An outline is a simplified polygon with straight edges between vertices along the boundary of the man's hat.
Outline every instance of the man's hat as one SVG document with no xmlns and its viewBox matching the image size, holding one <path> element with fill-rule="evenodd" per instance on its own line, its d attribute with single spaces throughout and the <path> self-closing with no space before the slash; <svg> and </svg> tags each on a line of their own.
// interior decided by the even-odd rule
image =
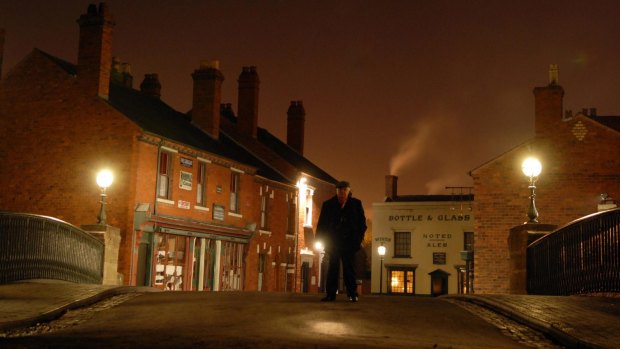
<svg viewBox="0 0 620 349">
<path fill-rule="evenodd" d="M 336 184 L 336 188 L 350 188 L 350 185 L 348 181 L 340 181 Z"/>
</svg>

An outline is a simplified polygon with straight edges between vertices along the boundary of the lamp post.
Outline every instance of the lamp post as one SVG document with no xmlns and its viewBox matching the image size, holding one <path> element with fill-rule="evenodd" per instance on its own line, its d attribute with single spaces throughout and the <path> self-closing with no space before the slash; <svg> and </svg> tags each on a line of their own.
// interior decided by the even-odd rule
<svg viewBox="0 0 620 349">
<path fill-rule="evenodd" d="M 383 278 L 382 276 L 383 272 L 383 266 L 384 256 L 386 252 L 386 247 L 382 245 L 378 247 L 377 251 L 380 257 L 380 294 L 382 294 L 382 290 Z"/>
<path fill-rule="evenodd" d="M 522 170 L 525 175 L 529 178 L 530 200 L 530 204 L 528 212 L 528 216 L 529 220 L 527 223 L 538 223 L 538 212 L 535 206 L 535 190 L 536 188 L 535 183 L 539 174 L 541 173 L 542 167 L 540 161 L 535 158 L 531 157 L 525 160 L 522 164 Z"/>
<path fill-rule="evenodd" d="M 98 217 L 98 225 L 106 225 L 105 201 L 106 195 L 105 190 L 110 186 L 113 181 L 113 175 L 111 171 L 107 170 L 101 170 L 97 175 L 96 179 L 97 183 L 101 189 L 101 199 L 100 203 L 101 203 L 100 211 Z"/>
</svg>

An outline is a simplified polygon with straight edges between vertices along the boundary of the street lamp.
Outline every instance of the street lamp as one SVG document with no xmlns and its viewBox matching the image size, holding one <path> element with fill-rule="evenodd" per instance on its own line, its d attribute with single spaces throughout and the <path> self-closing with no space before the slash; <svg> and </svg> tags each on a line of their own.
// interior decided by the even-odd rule
<svg viewBox="0 0 620 349">
<path fill-rule="evenodd" d="M 528 177 L 530 181 L 529 185 L 530 193 L 530 206 L 528 212 L 529 221 L 526 223 L 538 223 L 538 212 L 535 206 L 535 190 L 536 188 L 535 183 L 539 174 L 541 173 L 542 167 L 541 163 L 536 158 L 530 157 L 525 160 L 522 164 L 522 170 L 524 174 Z"/>
<path fill-rule="evenodd" d="M 384 258 L 386 251 L 386 247 L 382 245 L 378 247 L 377 251 L 380 257 L 380 294 L 382 294 L 382 290 L 383 278 L 382 276 L 383 272 L 383 264 Z"/>
<path fill-rule="evenodd" d="M 100 211 L 98 217 L 98 224 L 102 225 L 106 225 L 105 203 L 105 199 L 107 195 L 105 193 L 106 189 L 110 186 L 113 181 L 113 176 L 112 172 L 106 169 L 99 172 L 96 179 L 97 183 L 101 189 L 101 204 Z"/>
</svg>

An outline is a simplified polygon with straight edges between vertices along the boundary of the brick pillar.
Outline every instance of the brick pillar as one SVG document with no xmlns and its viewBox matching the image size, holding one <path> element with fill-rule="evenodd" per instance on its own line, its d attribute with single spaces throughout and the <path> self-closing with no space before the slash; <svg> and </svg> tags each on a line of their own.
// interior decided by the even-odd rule
<svg viewBox="0 0 620 349">
<path fill-rule="evenodd" d="M 121 237 L 119 228 L 107 225 L 84 225 L 80 227 L 85 231 L 104 243 L 104 262 L 103 279 L 102 284 L 107 285 L 123 285 L 123 275 L 118 272 L 118 263 L 119 249 Z"/>
<path fill-rule="evenodd" d="M 509 254 L 509 294 L 527 294 L 527 246 L 534 241 L 543 236 L 556 229 L 557 225 L 545 224 L 528 224 L 530 223 L 516 226 L 510 229 L 508 240 Z"/>
</svg>

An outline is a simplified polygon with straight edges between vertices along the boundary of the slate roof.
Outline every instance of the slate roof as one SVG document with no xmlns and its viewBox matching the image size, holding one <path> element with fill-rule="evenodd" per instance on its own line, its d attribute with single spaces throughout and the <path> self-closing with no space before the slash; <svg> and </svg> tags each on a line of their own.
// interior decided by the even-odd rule
<svg viewBox="0 0 620 349">
<path fill-rule="evenodd" d="M 285 183 L 289 183 L 286 179 L 270 166 L 248 152 L 227 136 L 221 132 L 218 141 L 212 138 L 190 122 L 188 116 L 175 110 L 160 99 L 145 94 L 134 89 L 110 83 L 109 102 L 113 107 L 133 121 L 141 128 L 146 131 L 189 146 L 201 150 L 234 160 L 257 168 L 257 174 L 266 178 Z"/>
<path fill-rule="evenodd" d="M 620 116 L 587 116 L 596 122 L 613 129 L 616 131 L 620 132 Z"/>
<path fill-rule="evenodd" d="M 149 96 L 137 90 L 116 84 L 111 82 L 109 93 L 109 104 L 145 131 L 197 149 L 215 154 L 257 168 L 257 174 L 266 178 L 283 183 L 294 184 L 272 165 L 267 163 L 243 147 L 236 141 L 224 132 L 220 132 L 219 139 L 215 140 L 199 128 L 192 124 L 188 115 L 175 110 L 160 99 Z M 263 128 L 258 127 L 256 139 L 274 153 L 300 171 L 312 176 L 330 183 L 337 183 L 336 179 Z M 51 55 L 41 50 L 35 49 L 55 63 L 69 74 L 77 75 L 77 67 L 73 64 Z M 236 124 L 236 118 L 231 110 L 223 109 L 221 115 Z"/>
<path fill-rule="evenodd" d="M 265 129 L 258 126 L 257 131 L 257 138 L 258 142 L 270 149 L 275 154 L 300 171 L 326 182 L 336 184 L 337 180 L 315 164 Z M 231 109 L 222 109 L 221 116 L 227 119 L 232 123 L 236 123 L 236 118 Z"/>
</svg>

